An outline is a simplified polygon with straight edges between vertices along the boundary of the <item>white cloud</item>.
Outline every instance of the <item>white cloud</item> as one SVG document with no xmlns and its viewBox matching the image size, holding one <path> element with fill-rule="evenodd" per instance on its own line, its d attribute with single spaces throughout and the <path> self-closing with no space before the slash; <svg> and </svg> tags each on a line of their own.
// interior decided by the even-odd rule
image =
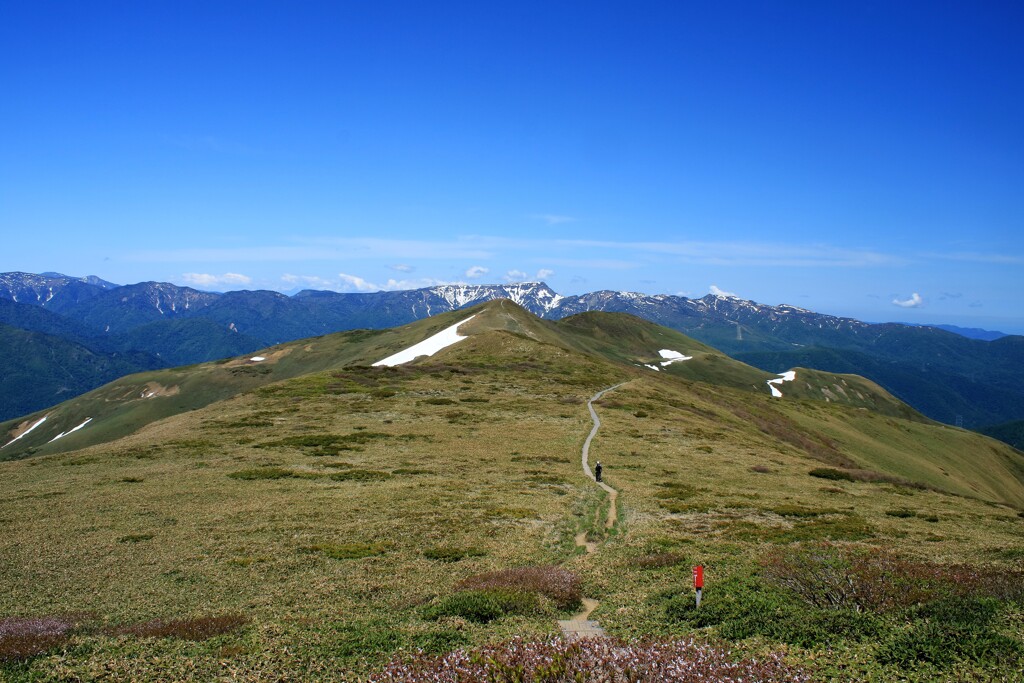
<svg viewBox="0 0 1024 683">
<path fill-rule="evenodd" d="M 713 295 L 717 296 L 739 298 L 737 294 L 720 289 L 717 285 L 713 284 L 709 287 L 709 292 Z"/>
<path fill-rule="evenodd" d="M 441 280 L 434 278 L 420 278 L 412 280 L 402 280 L 388 279 L 381 289 L 387 291 L 406 290 L 426 288 L 454 284 L 465 284 L 461 282 Z"/>
<path fill-rule="evenodd" d="M 412 266 L 407 264 L 396 264 L 390 267 L 394 270 L 405 273 L 411 273 L 416 269 Z"/>
<path fill-rule="evenodd" d="M 897 298 L 893 299 L 892 303 L 897 306 L 905 308 L 916 308 L 922 306 L 924 302 L 921 296 L 916 292 L 914 292 L 909 299 L 901 300 Z"/>
<path fill-rule="evenodd" d="M 520 282 L 526 280 L 528 277 L 527 273 L 519 270 L 514 269 L 508 271 L 505 276 L 505 280 L 509 282 Z"/>
<path fill-rule="evenodd" d="M 337 273 L 341 283 L 342 291 L 373 292 L 380 291 L 382 287 L 369 282 L 360 277 L 344 273 Z"/>
<path fill-rule="evenodd" d="M 555 270 L 541 268 L 543 269 L 538 270 L 536 277 L 537 280 L 545 280 L 551 277 L 555 274 Z"/>
<path fill-rule="evenodd" d="M 408 290 L 452 284 L 465 284 L 460 282 L 453 282 L 434 278 L 400 279 L 389 278 L 384 284 L 375 283 L 359 276 L 340 272 L 335 280 L 316 276 L 287 274 L 280 276 L 283 283 L 295 286 L 304 286 L 311 289 L 341 292 L 368 292 Z"/>
<path fill-rule="evenodd" d="M 489 268 L 482 266 L 472 266 L 465 271 L 465 277 L 470 278 L 478 278 L 485 275 L 489 272 Z"/>
<path fill-rule="evenodd" d="M 214 287 L 222 285 L 247 285 L 252 282 L 252 278 L 242 274 L 234 273 L 226 273 L 219 275 L 204 273 L 183 273 L 182 278 L 186 284 L 197 287 Z"/>
<path fill-rule="evenodd" d="M 534 214 L 532 218 L 546 222 L 549 225 L 556 225 L 573 222 L 578 220 L 574 217 L 564 215 L 552 214 Z"/>
<path fill-rule="evenodd" d="M 338 286 L 336 282 L 317 276 L 286 274 L 281 276 L 281 280 L 286 283 L 294 286 L 304 285 L 308 288 L 313 289 L 324 289 L 333 290 Z"/>
</svg>

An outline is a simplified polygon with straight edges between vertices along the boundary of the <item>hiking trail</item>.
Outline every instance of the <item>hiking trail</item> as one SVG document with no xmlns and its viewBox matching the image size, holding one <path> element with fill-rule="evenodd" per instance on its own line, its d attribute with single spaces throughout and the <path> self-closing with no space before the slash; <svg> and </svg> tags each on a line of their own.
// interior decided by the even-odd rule
<svg viewBox="0 0 1024 683">
<path fill-rule="evenodd" d="M 589 464 L 589 448 L 601 425 L 600 419 L 593 406 L 593 402 L 598 400 L 605 394 L 625 384 L 621 383 L 597 392 L 588 402 L 587 406 L 593 422 L 593 426 L 583 445 L 581 453 L 581 463 L 584 474 L 609 494 L 609 507 L 605 523 L 606 530 L 612 528 L 617 521 L 617 501 L 618 491 L 603 482 L 597 482 Z M 607 637 L 607 635 L 597 622 L 589 619 L 590 614 L 599 606 L 599 601 L 588 598 L 582 598 L 583 610 L 568 620 L 559 620 L 558 624 L 567 640 L 595 637 Z M 598 543 L 587 540 L 587 532 L 583 531 L 575 536 L 575 544 L 585 549 L 588 554 L 595 553 Z"/>
</svg>

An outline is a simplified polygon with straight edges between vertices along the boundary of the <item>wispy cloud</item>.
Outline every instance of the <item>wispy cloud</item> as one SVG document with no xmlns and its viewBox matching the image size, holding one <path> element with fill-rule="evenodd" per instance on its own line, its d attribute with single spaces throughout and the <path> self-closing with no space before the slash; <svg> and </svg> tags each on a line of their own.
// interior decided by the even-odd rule
<svg viewBox="0 0 1024 683">
<path fill-rule="evenodd" d="M 913 292 L 910 298 L 902 300 L 898 298 L 892 299 L 892 304 L 904 308 L 916 308 L 922 306 L 924 302 L 919 293 Z"/>
<path fill-rule="evenodd" d="M 982 252 L 952 252 L 950 253 L 931 253 L 923 255 L 927 258 L 974 263 L 981 263 L 997 265 L 1020 265 L 1024 264 L 1024 256 L 1009 254 L 981 253 Z"/>
<path fill-rule="evenodd" d="M 416 269 L 412 266 L 407 264 L 396 264 L 389 267 L 393 270 L 400 272 L 407 273 L 411 273 Z"/>
<path fill-rule="evenodd" d="M 468 268 L 465 272 L 465 277 L 473 279 L 481 277 L 489 272 L 489 268 L 482 266 L 475 265 Z"/>
<path fill-rule="evenodd" d="M 739 298 L 737 294 L 720 289 L 717 285 L 713 284 L 709 288 L 709 293 L 716 296 L 730 297 L 735 298 Z"/>
<path fill-rule="evenodd" d="M 564 215 L 544 213 L 546 214 L 535 214 L 530 217 L 534 219 L 543 221 L 550 225 L 556 225 L 574 222 L 577 220 L 575 217 Z"/>
<path fill-rule="evenodd" d="M 555 275 L 555 271 L 550 269 L 542 268 L 537 271 L 536 278 L 538 280 L 545 280 Z"/>
<path fill-rule="evenodd" d="M 191 272 L 182 274 L 182 279 L 187 285 L 205 288 L 221 286 L 231 286 L 248 285 L 252 283 L 252 278 L 242 274 L 234 273 L 226 273 L 219 275 L 204 273 L 193 273 Z"/>
<path fill-rule="evenodd" d="M 337 282 L 317 276 L 303 275 L 285 274 L 280 277 L 283 282 L 294 287 L 303 286 L 314 289 L 336 289 L 338 285 Z"/>
<path fill-rule="evenodd" d="M 560 258 L 544 257 L 546 258 L 536 260 L 553 265 L 576 268 L 585 268 L 591 270 L 625 270 L 642 267 L 644 265 L 642 261 L 638 260 L 630 260 L 599 258 Z"/>
<path fill-rule="evenodd" d="M 575 247 L 587 247 L 613 250 L 620 253 L 654 254 L 673 257 L 678 262 L 712 265 L 733 266 L 837 267 L 867 267 L 899 264 L 905 262 L 903 258 L 869 249 L 836 247 L 822 244 L 809 246 L 778 243 L 682 241 L 678 242 L 637 242 L 581 240 L 558 240 L 559 244 Z"/>
<path fill-rule="evenodd" d="M 451 284 L 465 284 L 461 282 L 444 280 L 434 278 L 400 279 L 389 278 L 383 283 L 372 282 L 361 276 L 343 272 L 337 274 L 336 278 L 328 278 L 312 275 L 302 275 L 286 274 L 281 276 L 281 281 L 292 286 L 303 286 L 314 289 L 341 292 L 361 292 L 365 293 L 383 291 L 409 290 Z"/>
<path fill-rule="evenodd" d="M 294 238 L 290 244 L 217 248 L 196 248 L 140 251 L 127 254 L 127 260 L 149 262 L 351 262 L 356 260 L 379 259 L 399 264 L 386 266 L 400 272 L 411 272 L 409 261 L 447 261 L 461 259 L 478 262 L 522 253 L 545 254 L 544 265 L 582 266 L 598 269 L 619 269 L 639 267 L 652 262 L 714 265 L 726 267 L 791 267 L 859 268 L 904 265 L 906 258 L 869 249 L 820 245 L 800 246 L 787 244 L 717 241 L 675 241 L 647 242 L 534 238 L 511 238 L 481 235 L 469 235 L 452 239 L 416 240 L 367 237 L 346 237 Z M 1017 257 L 1005 257 L 999 262 L 1014 263 Z"/>
<path fill-rule="evenodd" d="M 504 279 L 508 282 L 520 282 L 524 281 L 528 279 L 528 275 L 525 272 L 515 269 L 507 271 Z"/>
</svg>

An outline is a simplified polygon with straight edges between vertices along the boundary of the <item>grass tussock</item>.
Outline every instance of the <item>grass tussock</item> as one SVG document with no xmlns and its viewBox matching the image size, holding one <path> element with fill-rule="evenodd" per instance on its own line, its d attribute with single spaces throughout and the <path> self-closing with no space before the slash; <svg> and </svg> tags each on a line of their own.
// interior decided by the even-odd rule
<svg viewBox="0 0 1024 683">
<path fill-rule="evenodd" d="M 151 540 L 156 536 L 152 533 L 141 533 L 139 534 L 130 534 L 118 538 L 118 542 L 123 543 L 137 543 Z"/>
<path fill-rule="evenodd" d="M 329 475 L 330 479 L 337 481 L 345 481 L 368 482 L 382 481 L 392 478 L 391 473 L 382 471 L 353 468 L 335 472 Z"/>
<path fill-rule="evenodd" d="M 361 451 L 367 443 L 377 440 L 387 440 L 393 436 L 387 433 L 358 430 L 348 434 L 308 434 L 292 436 L 262 444 L 260 447 L 269 448 L 295 448 L 314 456 L 332 456 L 339 455 L 344 452 Z"/>
<path fill-rule="evenodd" d="M 680 553 L 674 552 L 660 552 L 658 553 L 653 553 L 636 558 L 635 565 L 642 569 L 656 569 L 675 566 L 686 563 L 686 556 Z"/>
<path fill-rule="evenodd" d="M 477 547 L 437 546 L 423 551 L 423 556 L 429 559 L 446 562 L 456 562 L 468 557 L 480 557 L 487 554 L 485 550 Z"/>
<path fill-rule="evenodd" d="M 293 477 L 295 474 L 292 470 L 278 467 L 260 467 L 236 471 L 228 474 L 227 476 L 233 479 L 244 480 L 273 480 Z"/>
<path fill-rule="evenodd" d="M 360 559 L 383 554 L 388 550 L 386 544 L 380 543 L 369 543 L 352 542 L 348 543 L 323 543 L 307 546 L 304 550 L 308 552 L 322 553 L 328 557 L 339 560 Z"/>
</svg>

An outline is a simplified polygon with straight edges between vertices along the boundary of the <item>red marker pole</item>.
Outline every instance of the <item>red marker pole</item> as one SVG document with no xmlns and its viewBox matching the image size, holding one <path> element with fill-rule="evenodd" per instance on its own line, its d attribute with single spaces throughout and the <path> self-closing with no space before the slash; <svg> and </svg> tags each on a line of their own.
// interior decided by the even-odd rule
<svg viewBox="0 0 1024 683">
<path fill-rule="evenodd" d="M 693 567 L 693 576 L 696 595 L 696 608 L 699 609 L 701 601 L 704 583 L 703 566 L 698 565 Z"/>
</svg>

